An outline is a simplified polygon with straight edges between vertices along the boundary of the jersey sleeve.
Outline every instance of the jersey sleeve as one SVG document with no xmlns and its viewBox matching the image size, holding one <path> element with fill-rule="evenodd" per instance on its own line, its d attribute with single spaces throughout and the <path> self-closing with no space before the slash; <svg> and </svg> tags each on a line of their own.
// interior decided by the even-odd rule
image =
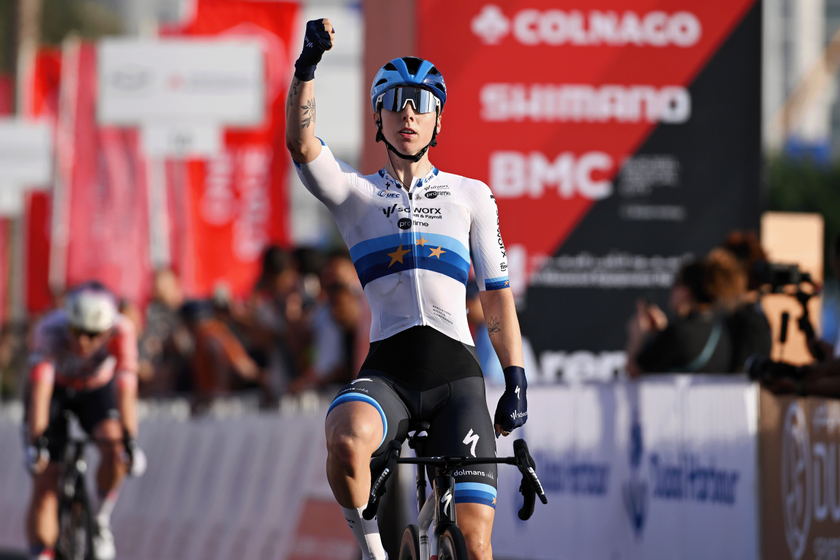
<svg viewBox="0 0 840 560">
<path fill-rule="evenodd" d="M 476 283 L 481 291 L 510 288 L 508 273 L 506 252 L 501 234 L 498 210 L 495 199 L 489 187 L 485 184 L 478 181 L 469 181 L 468 198 L 472 213 L 470 232 L 471 255 L 475 272 Z"/>
<path fill-rule="evenodd" d="M 136 331 L 133 321 L 121 315 L 115 326 L 115 335 L 108 341 L 110 353 L 116 358 L 115 373 L 119 385 L 135 385 L 137 372 L 139 367 L 138 358 L 138 345 Z"/>
<path fill-rule="evenodd" d="M 321 140 L 322 146 L 320 154 L 312 161 L 306 164 L 295 164 L 298 175 L 305 187 L 317 198 L 329 207 L 334 207 L 343 203 L 351 194 L 353 187 L 348 176 L 358 172 L 336 159 L 327 145 Z"/>
<path fill-rule="evenodd" d="M 38 364 L 47 362 L 52 363 L 54 359 L 54 352 L 56 343 L 54 334 L 45 322 L 41 321 L 33 330 L 32 336 L 30 340 L 30 349 L 28 359 L 28 364 L 31 369 Z"/>
</svg>

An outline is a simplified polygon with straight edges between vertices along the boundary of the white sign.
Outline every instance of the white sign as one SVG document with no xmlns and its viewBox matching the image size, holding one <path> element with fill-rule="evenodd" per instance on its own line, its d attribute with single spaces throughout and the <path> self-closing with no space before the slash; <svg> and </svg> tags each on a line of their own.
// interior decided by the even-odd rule
<svg viewBox="0 0 840 560">
<path fill-rule="evenodd" d="M 223 132 L 220 127 L 210 124 L 198 124 L 183 123 L 172 125 L 150 125 L 142 127 L 141 131 L 142 143 L 146 155 L 153 157 L 182 158 L 193 157 L 213 157 L 221 151 L 223 142 Z"/>
<path fill-rule="evenodd" d="M 538 388 L 528 394 L 529 422 L 510 438 L 498 438 L 498 456 L 511 455 L 513 439 L 524 438 L 527 442 L 549 501 L 548 505 L 537 504 L 532 518 L 524 523 L 516 517 L 523 500 L 518 491 L 521 476 L 515 468 L 499 466 L 499 486 L 493 537 L 493 551 L 503 558 L 537 560 L 599 558 L 629 560 L 677 558 L 684 559 L 734 558 L 758 560 L 757 387 L 746 381 L 698 376 L 663 376 L 635 382 L 579 383 Z M 488 402 L 494 411 L 500 392 L 488 390 Z"/>
<path fill-rule="evenodd" d="M 31 186 L 46 185 L 50 183 L 52 175 L 52 139 L 50 127 L 44 122 L 28 122 L 12 118 L 2 118 L 0 122 L 0 184 L 5 185 L 11 184 Z"/>
<path fill-rule="evenodd" d="M 100 124 L 130 126 L 156 123 L 191 122 L 239 126 L 255 126 L 263 123 L 265 108 L 264 61 L 262 49 L 257 42 L 245 40 L 154 40 L 108 39 L 100 42 L 98 47 L 99 89 L 98 119 Z"/>
</svg>

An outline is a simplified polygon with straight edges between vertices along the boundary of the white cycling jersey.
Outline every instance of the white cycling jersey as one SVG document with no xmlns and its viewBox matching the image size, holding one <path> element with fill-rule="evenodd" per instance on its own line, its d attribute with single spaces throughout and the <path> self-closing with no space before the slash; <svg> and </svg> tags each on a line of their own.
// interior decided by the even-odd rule
<svg viewBox="0 0 840 560">
<path fill-rule="evenodd" d="M 408 192 L 384 170 L 365 176 L 337 159 L 323 142 L 321 153 L 310 163 L 296 166 L 303 184 L 330 210 L 347 245 L 371 309 L 371 342 L 381 340 L 414 326 L 430 326 L 456 340 L 474 346 L 466 318 L 466 286 L 472 261 L 479 289 L 486 290 L 509 288 L 507 264 L 495 200 L 488 186 L 482 182 L 433 169 L 429 174 L 414 181 Z"/>
</svg>

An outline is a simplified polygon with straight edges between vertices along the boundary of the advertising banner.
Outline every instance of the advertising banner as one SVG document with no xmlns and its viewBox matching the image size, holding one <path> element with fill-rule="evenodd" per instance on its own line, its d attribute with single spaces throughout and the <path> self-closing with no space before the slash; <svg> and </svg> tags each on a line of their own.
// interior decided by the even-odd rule
<svg viewBox="0 0 840 560">
<path fill-rule="evenodd" d="M 800 560 L 804 558 L 826 560 L 840 557 L 840 401 L 835 399 L 780 397 L 762 391 L 760 405 L 760 446 L 762 522 L 763 529 L 762 546 L 765 560 Z"/>
<path fill-rule="evenodd" d="M 758 543 L 756 440 L 757 388 L 746 381 L 727 381 L 699 376 L 665 376 L 640 382 L 558 384 L 529 392 L 529 422 L 514 436 L 526 439 L 549 501 L 547 505 L 537 503 L 533 517 L 525 523 L 517 518 L 523 500 L 518 491 L 521 476 L 516 469 L 500 466 L 498 495 L 493 536 L 494 555 L 504 558 L 536 560 L 570 560 L 587 558 L 654 559 L 759 558 Z M 498 439 L 498 456 L 512 455 L 512 437 Z M 488 394 L 488 403 L 493 410 L 498 394 Z"/>
<path fill-rule="evenodd" d="M 285 117 L 284 102 L 292 62 L 288 46 L 297 22 L 299 8 L 297 3 L 213 0 L 199 0 L 194 20 L 183 28 L 167 30 L 166 35 L 205 38 L 209 36 L 225 39 L 247 38 L 260 44 L 264 58 L 265 118 L 259 125 L 251 128 L 226 128 L 220 153 L 216 156 L 170 163 L 167 175 L 168 193 L 181 199 L 168 203 L 171 209 L 183 211 L 170 214 L 172 263 L 180 270 L 187 293 L 199 296 L 208 296 L 219 282 L 224 283 L 235 296 L 250 293 L 258 274 L 262 252 L 270 244 L 286 245 L 289 241 L 288 159 L 284 142 Z"/>
<path fill-rule="evenodd" d="M 185 121 L 252 126 L 262 123 L 265 104 L 263 86 L 264 63 L 260 46 L 253 41 L 233 40 L 144 40 L 118 38 L 101 40 L 98 45 L 99 101 L 97 115 L 100 123 L 124 126 Z"/>
<path fill-rule="evenodd" d="M 449 93 L 438 146 L 430 154 L 438 168 L 482 180 L 492 188 L 498 204 L 511 281 L 520 303 L 522 327 L 536 354 L 543 379 L 570 376 L 610 377 L 621 367 L 626 323 L 639 296 L 665 305 L 674 274 L 687 256 L 704 254 L 734 229 L 757 229 L 759 217 L 761 14 L 759 0 L 717 0 L 699 3 L 686 0 L 530 0 L 517 2 L 418 0 L 417 52 L 435 63 L 444 75 Z"/>
</svg>

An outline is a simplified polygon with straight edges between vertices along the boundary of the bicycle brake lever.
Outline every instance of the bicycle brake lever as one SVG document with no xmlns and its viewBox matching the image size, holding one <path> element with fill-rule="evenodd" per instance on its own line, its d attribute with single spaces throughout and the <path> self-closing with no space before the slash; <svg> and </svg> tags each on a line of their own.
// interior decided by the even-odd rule
<svg viewBox="0 0 840 560">
<path fill-rule="evenodd" d="M 540 501 L 546 505 L 548 501 L 543 488 L 536 473 L 536 465 L 528 450 L 526 442 L 522 439 L 519 439 L 514 442 L 514 450 L 517 461 L 517 466 L 522 475 L 522 480 L 520 486 L 520 491 L 523 495 L 524 501 L 522 509 L 520 509 L 519 514 L 520 519 L 527 520 L 533 513 L 535 502 L 535 497 L 539 495 Z"/>
<path fill-rule="evenodd" d="M 373 519 L 377 512 L 380 498 L 386 491 L 385 483 L 396 467 L 398 459 L 400 455 L 401 443 L 396 440 L 392 440 L 389 444 L 387 451 L 388 458 L 384 468 L 375 481 L 372 481 L 368 505 L 362 513 L 363 518 L 367 520 Z"/>
</svg>

